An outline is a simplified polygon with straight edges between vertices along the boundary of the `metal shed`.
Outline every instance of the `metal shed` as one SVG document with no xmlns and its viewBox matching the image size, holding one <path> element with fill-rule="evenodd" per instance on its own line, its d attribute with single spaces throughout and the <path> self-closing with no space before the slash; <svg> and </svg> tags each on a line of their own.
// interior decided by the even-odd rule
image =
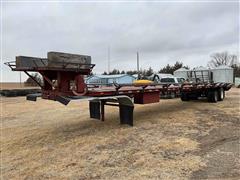
<svg viewBox="0 0 240 180">
<path fill-rule="evenodd" d="M 180 77 L 186 79 L 188 79 L 188 74 L 189 70 L 185 68 L 180 68 L 175 71 L 173 72 L 175 73 L 173 73 L 175 77 Z"/>
<path fill-rule="evenodd" d="M 136 79 L 134 76 L 126 74 L 119 74 L 115 75 L 94 75 L 87 78 L 86 81 L 87 84 L 92 84 L 107 85 L 111 85 L 112 83 L 123 84 L 133 83 L 134 79 L 135 81 Z"/>
<path fill-rule="evenodd" d="M 230 67 L 225 65 L 221 65 L 215 68 L 211 69 L 213 76 L 213 80 L 214 82 L 218 82 L 233 83 L 233 68 Z"/>
</svg>

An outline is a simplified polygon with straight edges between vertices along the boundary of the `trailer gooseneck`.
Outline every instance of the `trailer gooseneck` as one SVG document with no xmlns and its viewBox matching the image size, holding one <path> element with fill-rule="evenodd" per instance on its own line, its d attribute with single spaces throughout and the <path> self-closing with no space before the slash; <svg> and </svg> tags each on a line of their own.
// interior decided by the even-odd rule
<svg viewBox="0 0 240 180">
<path fill-rule="evenodd" d="M 115 83 L 110 87 L 102 87 L 89 85 L 84 82 L 84 75 L 90 75 L 94 66 L 91 62 L 91 57 L 87 56 L 63 53 L 55 52 L 48 52 L 48 59 L 41 58 L 21 56 L 16 57 L 16 61 L 4 63 L 7 65 L 14 71 L 23 71 L 41 87 L 41 94 L 31 94 L 27 96 L 27 100 L 36 101 L 38 96 L 44 99 L 57 101 L 65 105 L 66 105 L 72 100 L 81 99 L 85 99 L 89 100 L 89 105 L 90 117 L 104 121 L 104 110 L 106 105 L 119 107 L 120 123 L 123 124 L 133 125 L 133 118 L 134 104 L 142 104 L 157 103 L 162 96 L 169 94 L 181 95 L 181 99 L 185 101 L 199 97 L 206 96 L 210 102 L 216 102 L 224 99 L 224 92 L 230 89 L 232 85 L 227 83 L 186 83 L 181 86 L 174 84 L 142 83 L 144 84 L 124 84 L 120 85 Z M 43 78 L 43 84 L 38 83 L 28 72 L 37 72 L 41 74 Z"/>
</svg>

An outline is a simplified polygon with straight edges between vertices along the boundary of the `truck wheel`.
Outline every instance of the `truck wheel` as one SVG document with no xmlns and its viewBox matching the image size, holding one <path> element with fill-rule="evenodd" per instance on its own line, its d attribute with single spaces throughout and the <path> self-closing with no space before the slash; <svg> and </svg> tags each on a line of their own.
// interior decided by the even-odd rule
<svg viewBox="0 0 240 180">
<path fill-rule="evenodd" d="M 175 92 L 171 92 L 170 94 L 170 98 L 173 99 L 177 96 L 176 95 Z"/>
<path fill-rule="evenodd" d="M 225 92 L 223 88 L 220 88 L 218 91 L 218 101 L 223 101 L 225 97 Z"/>
<path fill-rule="evenodd" d="M 183 92 L 181 92 L 181 100 L 184 101 L 189 101 L 189 98 L 187 93 Z"/>
<path fill-rule="evenodd" d="M 192 94 L 191 99 L 194 100 L 198 100 L 198 95 L 196 94 Z"/>
<path fill-rule="evenodd" d="M 209 91 L 207 97 L 208 101 L 211 102 L 212 102 L 216 103 L 218 100 L 218 91 L 216 90 L 212 91 Z"/>
</svg>

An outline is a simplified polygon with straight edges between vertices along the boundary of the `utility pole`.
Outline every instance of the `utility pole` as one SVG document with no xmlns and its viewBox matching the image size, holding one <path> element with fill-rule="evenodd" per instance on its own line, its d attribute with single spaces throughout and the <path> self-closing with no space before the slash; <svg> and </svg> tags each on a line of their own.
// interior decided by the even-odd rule
<svg viewBox="0 0 240 180">
<path fill-rule="evenodd" d="M 138 75 L 138 79 L 140 79 L 140 75 L 139 66 L 139 53 L 137 51 L 137 69 Z"/>
<path fill-rule="evenodd" d="M 20 74 L 20 87 L 22 87 L 22 83 L 21 72 L 19 72 Z"/>
<path fill-rule="evenodd" d="M 110 72 L 110 46 L 108 46 L 108 75 Z"/>
</svg>

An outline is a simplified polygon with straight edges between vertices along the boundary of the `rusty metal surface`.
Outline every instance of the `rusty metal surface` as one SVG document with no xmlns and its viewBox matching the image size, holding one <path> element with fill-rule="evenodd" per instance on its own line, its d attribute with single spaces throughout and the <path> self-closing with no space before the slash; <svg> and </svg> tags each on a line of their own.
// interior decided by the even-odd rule
<svg viewBox="0 0 240 180">
<path fill-rule="evenodd" d="M 112 87 L 89 87 L 84 81 L 84 75 L 89 75 L 95 65 L 91 63 L 91 56 L 73 54 L 57 52 L 48 52 L 48 59 L 40 58 L 33 57 L 21 56 L 16 57 L 16 62 L 4 63 L 7 65 L 14 71 L 24 71 L 27 75 L 31 77 L 28 71 L 33 71 L 38 72 L 43 76 L 44 86 L 41 85 L 42 93 L 42 98 L 47 99 L 53 100 L 62 99 L 58 97 L 78 96 L 79 97 L 84 96 L 97 97 L 114 96 L 125 95 L 131 98 L 139 94 L 138 100 L 143 102 L 142 103 L 159 102 L 159 93 L 161 92 L 165 93 L 169 91 L 178 92 L 180 87 L 174 84 L 173 85 L 152 83 L 148 84 L 127 84 L 119 85 L 114 83 Z"/>
<path fill-rule="evenodd" d="M 137 104 L 146 104 L 155 103 L 159 102 L 160 97 L 159 94 L 159 90 L 158 92 L 156 91 L 154 92 L 146 92 L 134 94 L 134 103 Z"/>
</svg>

